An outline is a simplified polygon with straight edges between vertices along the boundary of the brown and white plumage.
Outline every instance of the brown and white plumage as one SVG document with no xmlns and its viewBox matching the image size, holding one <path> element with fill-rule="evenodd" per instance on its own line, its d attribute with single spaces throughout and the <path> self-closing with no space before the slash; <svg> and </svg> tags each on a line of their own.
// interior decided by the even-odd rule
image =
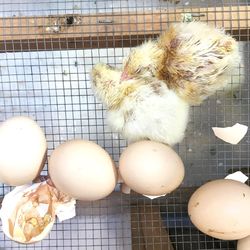
<svg viewBox="0 0 250 250">
<path fill-rule="evenodd" d="M 227 84 L 231 82 L 231 76 L 238 70 L 240 61 L 238 44 L 231 36 L 226 34 L 223 30 L 211 27 L 204 23 L 195 22 L 189 23 L 179 23 L 171 26 L 169 30 L 164 33 L 155 41 L 150 40 L 137 47 L 132 50 L 124 62 L 122 79 L 127 79 L 140 76 L 150 77 L 154 77 L 165 82 L 169 88 L 174 90 L 179 96 L 191 104 L 199 104 L 218 90 L 223 89 Z"/>
<path fill-rule="evenodd" d="M 178 143 L 183 139 L 188 120 L 189 106 L 186 102 L 176 95 L 176 93 L 168 88 L 164 82 L 152 77 L 142 77 L 125 80 L 121 80 L 122 71 L 109 66 L 105 64 L 96 64 L 92 71 L 92 85 L 95 93 L 103 103 L 107 109 L 107 116 L 108 122 L 114 131 L 121 133 L 126 139 L 131 142 L 145 139 L 149 139 L 171 145 Z"/>
</svg>

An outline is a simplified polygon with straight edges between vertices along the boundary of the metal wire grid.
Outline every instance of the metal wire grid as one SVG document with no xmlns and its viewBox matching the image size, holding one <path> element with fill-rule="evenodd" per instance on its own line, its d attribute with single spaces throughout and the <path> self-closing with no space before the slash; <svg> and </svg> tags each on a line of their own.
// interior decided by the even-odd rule
<svg viewBox="0 0 250 250">
<path fill-rule="evenodd" d="M 128 196 L 115 191 L 110 197 L 97 202 L 77 204 L 77 218 L 61 223 L 56 223 L 49 237 L 41 242 L 34 245 L 26 246 L 18 244 L 9 240 L 0 231 L 0 246 L 4 249 L 159 249 L 167 250 L 164 243 L 167 239 L 166 235 L 155 236 L 152 230 L 159 230 L 160 226 L 153 221 L 148 220 L 146 214 L 153 216 L 161 212 L 161 217 L 167 230 L 174 249 L 182 250 L 217 249 L 235 249 L 235 242 L 220 241 L 204 235 L 192 226 L 187 215 L 187 201 L 194 188 L 208 180 L 223 177 L 228 173 L 239 169 L 249 175 L 249 135 L 238 145 L 234 146 L 228 145 L 214 138 L 211 130 L 211 126 L 230 126 L 236 122 L 249 125 L 249 67 L 249 42 L 243 42 L 240 47 L 244 58 L 245 68 L 239 69 L 239 75 L 245 75 L 245 84 L 240 87 L 240 91 L 236 92 L 229 96 L 219 92 L 199 107 L 194 107 L 191 111 L 191 116 L 185 140 L 176 147 L 186 166 L 186 176 L 181 188 L 164 198 L 151 201 L 141 196 L 132 195 Z M 138 36 L 129 36 L 121 48 L 104 47 L 102 41 L 97 37 L 89 39 L 90 44 L 97 45 L 92 49 L 78 49 L 79 41 L 84 46 L 87 42 L 78 36 L 70 47 L 66 40 L 66 47 L 61 42 L 57 47 L 55 41 L 51 39 L 50 44 L 44 39 L 44 51 L 39 51 L 38 47 L 32 50 L 23 45 L 18 52 L 6 52 L 0 54 L 0 121 L 15 115 L 28 115 L 37 120 L 45 132 L 49 147 L 48 154 L 58 145 L 66 140 L 74 138 L 82 138 L 94 141 L 105 148 L 117 162 L 122 149 L 126 146 L 126 142 L 117 134 L 111 132 L 105 121 L 105 111 L 99 102 L 93 95 L 90 84 L 89 72 L 94 64 L 100 61 L 116 65 L 120 64 L 124 55 L 129 52 L 129 48 L 123 47 L 128 43 L 136 43 L 142 38 Z M 149 25 L 154 33 L 165 29 L 169 22 L 160 22 L 160 30 L 153 30 L 154 23 L 148 24 L 137 17 L 141 11 L 148 11 L 153 15 L 156 10 L 170 9 L 175 12 L 180 7 L 185 13 L 185 8 L 206 8 L 218 6 L 248 5 L 248 1 L 182 1 L 176 5 L 167 1 L 146 0 L 140 1 L 121 0 L 105 1 L 27 1 L 1 1 L 0 10 L 1 17 L 20 17 L 20 25 L 16 28 L 28 30 L 27 37 L 35 35 L 29 29 L 25 29 L 23 19 L 33 17 L 35 23 L 39 16 L 55 15 L 82 14 L 89 15 L 120 12 L 122 21 L 122 15 L 128 11 L 135 11 L 138 22 L 137 30 Z M 140 234 L 141 229 L 152 232 L 153 240 Z M 0 195 L 4 195 L 10 190 L 10 186 L 2 185 L 0 189 Z M 250 32 L 243 33 L 239 31 L 236 35 L 242 41 Z M 110 35 L 115 33 L 111 28 L 99 34 Z M 84 32 L 84 25 L 80 30 Z M 14 32 L 12 36 L 16 39 Z M 17 43 L 11 41 L 7 43 Z"/>
<path fill-rule="evenodd" d="M 171 0 L 156 0 L 158 1 L 150 0 L 136 1 L 120 0 L 105 1 L 103 0 L 71 0 L 67 1 L 57 0 L 42 0 L 34 1 L 26 0 L 22 1 L 18 0 L 8 1 L 2 0 L 0 1 L 1 7 L 1 16 L 5 17 L 14 16 L 27 16 L 42 15 L 65 14 L 70 13 L 68 14 L 97 13 L 114 11 L 123 12 L 129 10 L 137 10 L 141 9 L 146 10 L 150 10 L 158 8 L 175 8 L 198 7 L 206 7 L 227 6 L 238 5 L 236 6 L 244 5 L 250 2 L 246 0 L 218 0 L 204 1 L 196 0 L 192 1 L 186 0 L 180 0 L 178 4 L 174 4 L 179 1 Z"/>
</svg>

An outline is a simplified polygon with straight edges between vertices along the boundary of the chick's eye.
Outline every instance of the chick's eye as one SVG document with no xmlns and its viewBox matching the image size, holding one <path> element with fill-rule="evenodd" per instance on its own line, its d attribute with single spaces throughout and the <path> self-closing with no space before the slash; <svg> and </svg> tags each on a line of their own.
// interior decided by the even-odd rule
<svg viewBox="0 0 250 250">
<path fill-rule="evenodd" d="M 137 74 L 141 72 L 141 68 L 139 68 L 134 72 Z"/>
<path fill-rule="evenodd" d="M 147 73 L 148 72 L 153 76 L 155 76 L 155 73 L 154 75 L 155 70 L 150 66 L 149 65 L 146 69 Z"/>
</svg>

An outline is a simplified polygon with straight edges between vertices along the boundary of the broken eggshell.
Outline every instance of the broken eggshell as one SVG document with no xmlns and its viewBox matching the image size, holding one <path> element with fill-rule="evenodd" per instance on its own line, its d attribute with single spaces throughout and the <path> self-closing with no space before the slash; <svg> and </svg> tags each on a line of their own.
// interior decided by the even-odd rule
<svg viewBox="0 0 250 250">
<path fill-rule="evenodd" d="M 166 196 L 168 194 L 164 194 L 162 195 L 153 196 L 149 195 L 142 195 L 152 200 L 160 197 Z"/>
<path fill-rule="evenodd" d="M 131 190 L 129 186 L 128 186 L 124 183 L 121 184 L 121 189 L 122 193 L 126 194 L 130 194 L 131 192 Z"/>
<path fill-rule="evenodd" d="M 2 202 L 2 207 L 0 211 L 0 217 L 2 221 L 2 230 L 9 238 L 20 243 L 25 243 L 27 244 L 39 241 L 46 237 L 52 228 L 55 221 L 55 217 L 58 209 L 62 214 L 62 205 L 66 204 L 66 211 L 68 211 L 69 204 L 75 204 L 75 200 L 68 196 L 60 192 L 54 187 L 49 184 L 49 180 L 44 182 L 27 185 L 19 186 L 5 196 Z M 64 218 L 68 219 L 76 215 L 72 211 L 68 217 L 64 213 Z"/>
<path fill-rule="evenodd" d="M 238 144 L 246 134 L 248 130 L 248 126 L 237 123 L 231 127 L 227 127 L 223 128 L 219 127 L 212 127 L 212 129 L 215 135 L 222 140 L 229 143 L 234 144 Z"/>
<path fill-rule="evenodd" d="M 244 183 L 248 180 L 248 177 L 240 171 L 237 171 L 233 173 L 226 176 L 225 179 L 229 179 L 237 181 Z"/>
</svg>

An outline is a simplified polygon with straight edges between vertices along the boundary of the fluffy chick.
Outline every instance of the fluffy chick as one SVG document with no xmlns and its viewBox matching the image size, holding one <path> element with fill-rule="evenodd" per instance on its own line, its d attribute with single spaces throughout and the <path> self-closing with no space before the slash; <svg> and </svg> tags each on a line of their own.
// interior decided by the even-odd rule
<svg viewBox="0 0 250 250">
<path fill-rule="evenodd" d="M 188 120 L 189 106 L 186 102 L 176 95 L 174 91 L 168 89 L 165 83 L 155 78 L 135 78 L 121 81 L 121 77 L 122 71 L 103 64 L 96 64 L 92 71 L 92 84 L 94 92 L 101 100 L 107 109 L 107 119 L 109 124 L 113 130 L 119 133 L 130 142 L 136 141 L 144 139 L 149 139 L 171 145 L 178 143 L 183 139 Z"/>
<path fill-rule="evenodd" d="M 240 58 L 239 51 L 237 42 L 229 35 L 225 34 L 224 30 L 211 27 L 204 23 L 198 22 L 193 22 L 189 23 L 179 23 L 171 26 L 169 30 L 164 33 L 155 41 L 150 40 L 133 49 L 124 61 L 122 77 L 123 80 L 136 77 L 139 75 L 145 77 L 154 77 L 165 82 L 169 88 L 174 90 L 178 95 L 189 103 L 195 105 L 199 104 L 218 90 L 223 89 L 231 80 L 232 75 L 238 76 Z"/>
</svg>

